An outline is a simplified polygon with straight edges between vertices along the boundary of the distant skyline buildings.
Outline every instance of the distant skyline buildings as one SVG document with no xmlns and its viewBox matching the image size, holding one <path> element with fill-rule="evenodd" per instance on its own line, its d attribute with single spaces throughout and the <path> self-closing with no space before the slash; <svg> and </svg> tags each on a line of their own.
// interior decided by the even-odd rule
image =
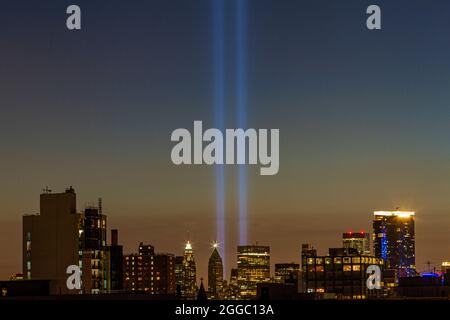
<svg viewBox="0 0 450 320">
<path fill-rule="evenodd" d="M 207 286 L 204 294 L 210 299 L 251 299 L 274 290 L 282 290 L 281 284 L 287 286 L 289 294 L 331 294 L 353 299 L 365 299 L 369 297 L 394 296 L 401 278 L 416 276 L 415 257 L 415 212 L 397 209 L 390 211 L 374 211 L 373 216 L 373 255 L 371 250 L 369 233 L 363 231 L 341 233 L 342 247 L 330 248 L 327 255 L 318 254 L 317 249 L 310 243 L 302 244 L 300 255 L 271 266 L 271 247 L 267 245 L 240 245 L 236 247 L 236 266 L 232 268 L 229 279 L 224 278 L 224 267 L 218 244 L 214 243 L 208 261 L 196 262 L 192 240 L 185 242 L 183 256 L 177 256 L 173 253 L 157 252 L 152 244 L 140 242 L 136 253 L 124 254 L 118 239 L 118 229 L 112 229 L 110 243 L 107 238 L 107 216 L 103 211 L 103 202 L 99 199 L 97 206 L 89 205 L 79 212 L 76 207 L 76 194 L 74 188 L 68 187 L 64 193 L 53 193 L 46 188 L 40 197 L 40 214 L 23 216 L 23 273 L 13 275 L 14 280 L 25 279 L 51 281 L 51 294 L 63 294 L 72 293 L 62 287 L 67 276 L 60 260 L 72 257 L 82 271 L 82 285 L 80 293 L 89 294 L 130 293 L 143 293 L 190 300 L 196 299 L 200 283 L 203 278 L 198 271 L 198 265 L 207 264 L 208 270 Z M 379 265 L 382 272 L 382 291 L 375 293 L 366 291 L 364 282 L 367 278 L 366 269 L 372 264 Z M 443 276 L 450 268 L 448 261 L 444 261 L 439 269 L 432 269 L 429 262 L 427 275 Z M 64 270 L 64 274 L 38 274 L 44 266 L 50 270 L 57 265 L 57 271 Z M 65 245 L 52 246 L 43 240 L 61 237 Z M 347 281 L 353 278 L 351 286 Z"/>
<path fill-rule="evenodd" d="M 240 298 L 244 299 L 255 298 L 257 293 L 257 284 L 260 283 L 270 282 L 271 280 L 270 272 L 271 268 L 270 261 L 270 246 L 262 245 L 254 244 L 256 245 L 239 245 L 237 248 L 237 286 L 238 284 Z"/>
<path fill-rule="evenodd" d="M 367 233 L 363 231 L 358 232 L 354 232 L 348 231 L 350 232 L 345 232 L 342 237 L 343 245 L 344 248 L 354 248 L 358 250 L 359 254 L 371 255 L 371 248 L 370 233 Z"/>
</svg>

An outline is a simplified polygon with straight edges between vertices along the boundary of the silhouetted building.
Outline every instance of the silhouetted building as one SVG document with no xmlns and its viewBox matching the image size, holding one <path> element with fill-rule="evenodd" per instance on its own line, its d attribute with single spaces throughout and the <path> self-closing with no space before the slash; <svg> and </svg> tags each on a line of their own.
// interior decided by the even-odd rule
<svg viewBox="0 0 450 320">
<path fill-rule="evenodd" d="M 359 232 L 349 232 L 343 233 L 343 247 L 346 248 L 354 248 L 358 250 L 359 254 L 370 255 L 371 255 L 370 242 L 370 234 L 363 231 Z"/>
<path fill-rule="evenodd" d="M 49 296 L 51 293 L 51 287 L 55 287 L 52 285 L 50 280 L 13 280 L 11 281 L 0 281 L 0 297 L 20 297 L 18 296 L 26 297 Z"/>
<path fill-rule="evenodd" d="M 440 275 L 431 273 L 420 276 L 410 277 L 406 277 L 400 278 L 398 283 L 398 287 L 396 288 L 397 296 L 402 297 L 427 298 L 436 298 L 441 297 L 446 299 L 450 298 L 450 274 L 446 274 Z"/>
<path fill-rule="evenodd" d="M 236 268 L 232 268 L 230 272 L 230 279 L 229 284 L 226 291 L 226 298 L 230 299 L 235 300 L 238 298 L 239 294 L 238 275 L 238 269 Z"/>
<path fill-rule="evenodd" d="M 200 287 L 197 294 L 197 301 L 207 301 L 207 296 L 206 292 L 204 288 L 203 282 L 203 278 L 201 278 L 201 282 Z"/>
<path fill-rule="evenodd" d="M 257 298 L 260 300 L 292 300 L 300 298 L 297 291 L 297 286 L 293 284 L 275 283 L 258 283 L 257 288 Z"/>
<path fill-rule="evenodd" d="M 111 291 L 119 291 L 123 290 L 123 283 L 124 279 L 123 274 L 123 246 L 118 244 L 118 230 L 114 228 L 111 232 L 111 245 L 109 246 L 110 264 L 110 287 Z"/>
<path fill-rule="evenodd" d="M 397 210 L 395 211 L 375 211 L 373 225 L 374 253 L 376 257 L 381 258 L 385 261 L 385 268 L 395 270 L 397 279 L 401 277 L 407 277 L 416 275 L 415 256 L 414 212 Z"/>
<path fill-rule="evenodd" d="M 50 294 L 71 294 L 75 293 L 67 288 L 66 281 L 68 276 L 66 272 L 68 266 L 74 265 L 82 267 L 83 253 L 83 234 L 82 226 L 83 218 L 82 214 L 77 213 L 76 204 L 76 195 L 74 190 L 71 186 L 65 193 L 52 193 L 47 189 L 44 193 L 40 195 L 40 214 L 23 216 L 23 274 L 26 279 L 39 280 L 51 280 Z"/>
<path fill-rule="evenodd" d="M 302 244 L 302 249 L 301 254 L 302 258 L 304 256 L 316 256 L 317 254 L 317 250 L 310 244 Z"/>
<path fill-rule="evenodd" d="M 212 253 L 209 259 L 208 268 L 208 284 L 209 292 L 211 299 L 223 299 L 223 264 L 222 259 L 217 249 L 217 244 L 214 244 L 214 248 Z"/>
<path fill-rule="evenodd" d="M 384 263 L 383 259 L 359 254 L 357 249 L 351 248 L 330 248 L 328 256 L 322 256 L 302 255 L 303 286 L 304 293 L 321 294 L 335 294 L 338 298 L 345 299 L 365 299 L 382 295 L 382 290 L 369 290 L 366 283 L 368 278 L 366 271 L 369 265 L 378 265 L 382 272 Z"/>
<path fill-rule="evenodd" d="M 238 246 L 237 262 L 239 295 L 242 299 L 247 299 L 256 297 L 257 293 L 257 283 L 271 282 L 270 275 L 270 246 L 250 245 L 246 245 L 244 246 Z"/>
<path fill-rule="evenodd" d="M 183 264 L 183 256 L 176 256 L 175 259 L 175 283 L 177 294 L 177 296 L 181 297 L 182 295 L 182 289 L 184 281 Z"/>
<path fill-rule="evenodd" d="M 154 270 L 152 276 L 154 280 L 154 287 L 152 293 L 158 294 L 173 295 L 176 293 L 175 268 L 175 257 L 173 254 L 165 253 L 157 253 L 154 259 Z"/>
</svg>

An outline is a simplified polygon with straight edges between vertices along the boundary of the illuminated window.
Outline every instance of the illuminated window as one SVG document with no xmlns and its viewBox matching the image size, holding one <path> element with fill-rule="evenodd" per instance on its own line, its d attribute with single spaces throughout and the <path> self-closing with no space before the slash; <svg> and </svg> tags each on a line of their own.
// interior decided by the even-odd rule
<svg viewBox="0 0 450 320">
<path fill-rule="evenodd" d="M 353 263 L 358 263 L 359 264 L 361 259 L 359 258 L 361 257 L 353 257 L 352 260 Z"/>
<path fill-rule="evenodd" d="M 344 263 L 351 263 L 351 258 L 349 257 L 344 257 L 343 260 Z"/>
<path fill-rule="evenodd" d="M 360 271 L 361 269 L 360 270 L 360 265 L 353 265 L 353 271 Z"/>
<path fill-rule="evenodd" d="M 351 265 L 344 265 L 343 267 L 343 271 L 345 272 L 349 272 L 353 269 L 351 269 Z"/>
<path fill-rule="evenodd" d="M 334 259 L 334 263 L 337 264 L 341 264 L 342 262 L 342 258 L 338 257 L 335 257 Z"/>
</svg>

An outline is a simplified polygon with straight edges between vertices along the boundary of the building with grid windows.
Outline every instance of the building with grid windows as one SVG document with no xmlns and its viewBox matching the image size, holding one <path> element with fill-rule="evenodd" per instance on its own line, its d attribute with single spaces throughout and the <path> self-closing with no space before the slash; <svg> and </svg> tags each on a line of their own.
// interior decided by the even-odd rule
<svg viewBox="0 0 450 320">
<path fill-rule="evenodd" d="M 303 279 L 302 289 L 305 293 L 326 294 L 334 294 L 337 298 L 344 299 L 365 299 L 379 296 L 383 294 L 383 290 L 369 290 L 366 283 L 368 278 L 366 271 L 370 265 L 378 265 L 383 272 L 384 264 L 384 260 L 373 256 L 359 254 L 358 250 L 353 248 L 330 248 L 327 256 L 302 255 L 302 273 Z M 384 285 L 381 280 L 381 285 Z"/>
</svg>

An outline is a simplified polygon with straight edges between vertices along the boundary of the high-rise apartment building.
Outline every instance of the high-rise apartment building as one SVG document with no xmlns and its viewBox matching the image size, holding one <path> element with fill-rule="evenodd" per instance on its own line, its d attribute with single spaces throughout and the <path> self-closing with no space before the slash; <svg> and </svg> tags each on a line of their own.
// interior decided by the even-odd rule
<svg viewBox="0 0 450 320">
<path fill-rule="evenodd" d="M 85 209 L 83 217 L 83 230 L 82 234 L 83 238 L 83 252 L 85 256 L 83 268 L 83 272 L 89 280 L 90 293 L 96 294 L 108 292 L 110 288 L 110 252 L 107 246 L 107 218 L 101 211 L 101 199 L 97 208 L 92 206 Z M 88 285 L 85 280 L 85 285 Z"/>
<path fill-rule="evenodd" d="M 138 254 L 132 254 L 124 255 L 123 260 L 123 265 L 124 279 L 123 286 L 125 291 L 132 292 L 141 292 L 151 294 L 155 294 L 174 295 L 176 291 L 175 264 L 175 257 L 173 254 L 165 253 L 155 253 L 154 246 L 141 244 L 140 242 Z"/>
<path fill-rule="evenodd" d="M 374 252 L 375 256 L 384 260 L 386 269 L 395 271 L 396 278 L 413 276 L 416 274 L 415 257 L 415 243 L 414 220 L 415 213 L 411 211 L 402 211 L 398 210 L 392 211 L 374 211 L 373 234 Z"/>
<path fill-rule="evenodd" d="M 154 260 L 155 254 L 153 246 L 140 243 L 138 254 L 132 254 L 124 255 L 123 259 L 124 278 L 124 282 L 123 286 L 125 291 L 134 292 L 144 292 L 151 293 L 154 289 L 154 279 L 152 276 L 154 269 Z"/>
</svg>

